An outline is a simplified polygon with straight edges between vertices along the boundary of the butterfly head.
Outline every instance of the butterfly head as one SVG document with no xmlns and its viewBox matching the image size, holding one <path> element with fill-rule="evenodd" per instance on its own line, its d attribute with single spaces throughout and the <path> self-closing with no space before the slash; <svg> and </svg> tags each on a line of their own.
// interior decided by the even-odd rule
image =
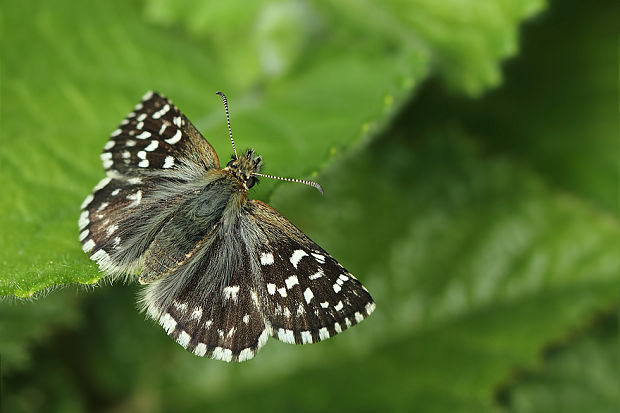
<svg viewBox="0 0 620 413">
<path fill-rule="evenodd" d="M 227 170 L 236 178 L 248 189 L 254 186 L 258 182 L 258 178 L 255 175 L 259 173 L 262 166 L 262 157 L 255 154 L 253 149 L 249 149 L 238 158 L 233 155 L 232 159 L 226 166 L 225 170 Z"/>
<path fill-rule="evenodd" d="M 232 159 L 224 169 L 228 171 L 243 184 L 246 189 L 249 189 L 258 182 L 257 176 L 266 177 L 291 182 L 301 183 L 315 187 L 323 194 L 323 190 L 319 184 L 315 182 L 301 179 L 280 177 L 272 175 L 263 174 L 259 173 L 262 165 L 262 157 L 254 155 L 253 149 L 249 149 L 240 157 L 238 157 L 234 141 L 230 124 L 230 118 L 226 96 L 221 92 L 215 92 L 221 97 L 224 104 L 227 122 L 230 138 L 234 153 Z"/>
</svg>

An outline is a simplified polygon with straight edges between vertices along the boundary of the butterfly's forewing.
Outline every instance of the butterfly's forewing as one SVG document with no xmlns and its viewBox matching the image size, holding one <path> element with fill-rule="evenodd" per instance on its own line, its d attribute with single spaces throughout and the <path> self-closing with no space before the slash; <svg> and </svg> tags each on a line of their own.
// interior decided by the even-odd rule
<svg viewBox="0 0 620 413">
<path fill-rule="evenodd" d="M 97 261 L 101 269 L 116 273 L 132 271 L 140 265 L 140 258 L 161 228 L 175 212 L 181 200 L 186 198 L 194 188 L 187 184 L 200 175 L 219 167 L 219 161 L 214 150 L 189 121 L 169 100 L 154 92 L 149 92 L 114 132 L 105 146 L 101 157 L 108 176 L 99 183 L 83 202 L 79 223 L 82 248 L 93 260 Z"/>
<path fill-rule="evenodd" d="M 364 286 L 351 274 L 326 252 L 273 208 L 259 201 L 248 201 L 248 215 L 265 236 L 264 241 L 257 244 L 255 254 L 259 259 L 262 282 L 267 292 L 261 305 L 267 322 L 271 327 L 273 336 L 284 342 L 302 344 L 316 342 L 326 339 L 361 321 L 373 312 L 376 305 Z"/>
<path fill-rule="evenodd" d="M 181 164 L 194 164 L 206 170 L 219 167 L 219 162 L 216 152 L 185 116 L 174 106 L 170 100 L 155 92 L 148 92 L 143 99 L 112 134 L 101 155 L 102 162 L 109 176 L 123 175 L 128 177 L 149 175 L 149 172 L 170 169 Z"/>
</svg>

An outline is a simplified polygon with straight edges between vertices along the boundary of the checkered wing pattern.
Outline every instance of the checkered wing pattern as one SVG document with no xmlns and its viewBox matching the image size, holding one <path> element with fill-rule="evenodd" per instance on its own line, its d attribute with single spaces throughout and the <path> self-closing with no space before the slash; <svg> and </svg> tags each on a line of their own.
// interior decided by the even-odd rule
<svg viewBox="0 0 620 413">
<path fill-rule="evenodd" d="M 219 166 L 219 161 L 216 153 L 212 147 L 189 121 L 170 100 L 155 92 L 148 92 L 111 135 L 101 155 L 102 162 L 108 176 L 146 176 L 155 171 L 161 175 L 166 170 L 183 166 L 187 168 L 198 167 L 204 171 Z"/>
<path fill-rule="evenodd" d="M 82 204 L 79 222 L 81 247 L 102 269 L 114 274 L 136 271 L 140 265 L 141 257 L 164 224 L 175 212 L 181 203 L 193 190 L 188 183 L 209 171 L 219 167 L 219 160 L 213 148 L 170 100 L 155 92 L 148 92 L 111 135 L 103 150 L 101 157 L 107 176 L 98 183 Z"/>
<path fill-rule="evenodd" d="M 249 201 L 249 214 L 264 236 L 263 240 L 256 245 L 260 269 L 266 292 L 263 296 L 262 308 L 267 323 L 271 328 L 272 335 L 282 341 L 289 343 L 303 344 L 321 341 L 337 334 L 349 327 L 360 322 L 374 311 L 375 304 L 367 290 L 360 282 L 325 251 L 274 209 L 268 205 L 259 201 Z"/>
</svg>

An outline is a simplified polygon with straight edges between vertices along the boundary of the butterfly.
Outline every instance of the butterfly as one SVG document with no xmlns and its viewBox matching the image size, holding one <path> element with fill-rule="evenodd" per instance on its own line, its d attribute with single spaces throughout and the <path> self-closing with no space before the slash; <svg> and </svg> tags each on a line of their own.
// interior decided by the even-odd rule
<svg viewBox="0 0 620 413">
<path fill-rule="evenodd" d="M 268 204 L 247 198 L 247 193 L 258 181 L 259 176 L 309 184 L 323 192 L 319 184 L 309 181 L 261 174 L 262 159 L 251 148 L 238 157 L 234 143 L 226 97 L 221 91 L 234 155 L 222 169 L 216 151 L 170 100 L 155 92 L 148 92 L 111 135 L 102 152 L 101 158 L 106 174 L 82 203 L 79 222 L 81 247 L 103 272 L 113 277 L 137 277 L 143 285 L 140 300 L 144 311 L 161 325 L 168 334 L 187 350 L 197 355 L 227 361 L 243 361 L 253 358 L 270 336 L 287 343 L 305 344 L 325 340 L 360 322 L 374 311 L 375 304 L 366 288 L 322 248 Z"/>
</svg>

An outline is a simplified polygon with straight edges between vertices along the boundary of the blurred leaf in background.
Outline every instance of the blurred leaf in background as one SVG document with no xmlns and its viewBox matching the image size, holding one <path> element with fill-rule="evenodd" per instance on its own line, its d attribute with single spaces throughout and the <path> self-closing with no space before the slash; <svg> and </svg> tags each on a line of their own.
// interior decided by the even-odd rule
<svg viewBox="0 0 620 413">
<path fill-rule="evenodd" d="M 0 200 L 0 294 L 41 297 L 17 304 L 13 298 L 0 303 L 0 339 L 2 406 L 8 411 L 264 411 L 379 410 L 434 412 L 561 411 L 570 404 L 582 411 L 612 411 L 618 399 L 618 370 L 604 368 L 617 362 L 617 323 L 619 246 L 617 155 L 618 151 L 617 2 L 605 1 L 586 6 L 575 1 L 553 2 L 545 13 L 543 1 L 470 1 L 218 2 L 154 0 L 142 2 L 75 3 L 61 0 L 7 5 L 3 11 L 2 87 L 0 168 L 5 194 Z M 98 288 L 48 289 L 68 282 L 96 283 L 102 275 L 79 249 L 76 223 L 81 201 L 103 175 L 98 155 L 109 134 L 147 89 L 157 89 L 172 98 L 216 148 L 223 161 L 231 151 L 217 90 L 228 92 L 237 145 L 253 147 L 267 159 L 266 173 L 303 177 L 315 175 L 327 191 L 324 199 L 308 188 L 263 181 L 251 195 L 270 202 L 362 279 L 377 302 L 377 312 L 360 326 L 324 343 L 301 347 L 271 341 L 252 362 L 232 365 L 198 358 L 184 351 L 135 309 L 136 284 L 109 286 L 103 278 Z M 562 350 L 551 355 L 543 350 L 560 341 Z M 573 383 L 582 390 L 566 399 Z M 520 52 L 503 70 L 501 61 Z"/>
</svg>

